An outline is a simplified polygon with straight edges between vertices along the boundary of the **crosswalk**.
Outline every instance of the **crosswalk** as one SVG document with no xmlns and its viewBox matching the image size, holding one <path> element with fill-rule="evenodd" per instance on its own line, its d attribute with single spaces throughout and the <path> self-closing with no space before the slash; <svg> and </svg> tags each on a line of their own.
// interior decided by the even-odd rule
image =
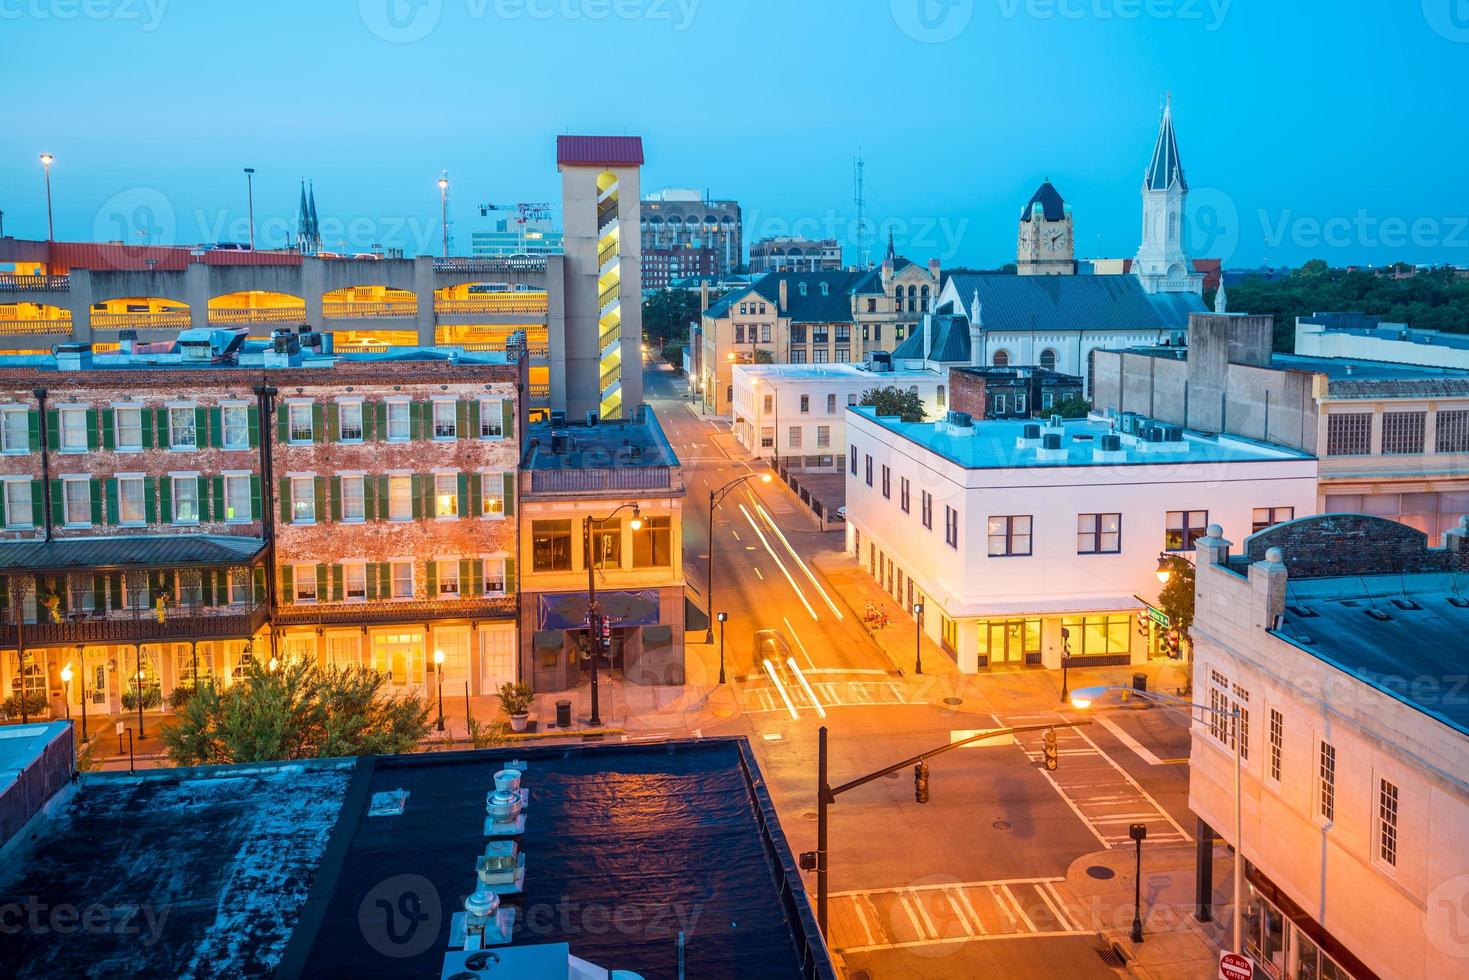
<svg viewBox="0 0 1469 980">
<path fill-rule="evenodd" d="M 742 710 L 747 713 L 784 713 L 794 718 L 804 715 L 824 717 L 827 709 L 847 707 L 902 706 L 924 705 L 928 702 L 913 695 L 900 680 L 882 671 L 864 671 L 835 668 L 802 668 L 797 664 L 771 662 L 771 667 L 760 673 L 737 679 L 734 689 Z"/>
<path fill-rule="evenodd" d="M 1054 772 L 1043 769 L 1043 731 L 1035 731 L 1018 734 L 1015 740 L 1104 847 L 1131 845 L 1128 829 L 1131 823 L 1147 823 L 1149 842 L 1170 843 L 1192 842 L 1192 838 L 1158 802 L 1080 728 L 1056 728 L 1058 767 Z M 1054 719 L 1053 715 L 1028 717 L 1007 717 L 1007 723 L 1018 725 L 1036 724 Z"/>
<path fill-rule="evenodd" d="M 832 946 L 848 954 L 886 949 L 1003 939 L 1090 935 L 1067 906 L 1058 887 L 1063 878 L 1028 878 L 987 881 L 946 883 L 834 893 L 830 898 L 829 917 Z"/>
</svg>

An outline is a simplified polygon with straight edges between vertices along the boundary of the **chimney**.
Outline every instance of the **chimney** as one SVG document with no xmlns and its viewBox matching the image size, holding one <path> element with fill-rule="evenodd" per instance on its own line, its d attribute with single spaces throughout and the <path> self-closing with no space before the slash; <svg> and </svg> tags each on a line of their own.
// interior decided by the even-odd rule
<svg viewBox="0 0 1469 980">
<path fill-rule="evenodd" d="M 894 271 L 892 259 L 885 258 L 881 266 L 881 283 L 885 291 L 890 286 Z"/>
<path fill-rule="evenodd" d="M 929 275 L 934 279 L 937 284 L 940 279 L 940 261 L 936 258 L 931 258 L 928 263 Z"/>
<path fill-rule="evenodd" d="M 709 291 L 707 279 L 701 279 L 700 286 L 700 312 L 702 313 L 708 310 L 709 306 Z"/>
<path fill-rule="evenodd" d="M 782 276 L 779 281 L 779 306 L 778 313 L 783 315 L 787 312 L 788 306 L 788 282 L 786 277 Z"/>
</svg>

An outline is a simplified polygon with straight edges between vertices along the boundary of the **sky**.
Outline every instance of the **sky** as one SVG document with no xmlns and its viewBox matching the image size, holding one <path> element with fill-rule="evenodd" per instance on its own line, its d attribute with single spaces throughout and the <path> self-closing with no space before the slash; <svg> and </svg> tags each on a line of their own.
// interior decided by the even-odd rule
<svg viewBox="0 0 1469 980">
<path fill-rule="evenodd" d="M 301 179 L 313 180 L 328 248 L 360 252 L 379 242 L 421 255 L 440 250 L 438 176 L 448 170 L 453 251 L 466 253 L 481 203 L 559 202 L 553 138 L 559 133 L 636 134 L 645 140 L 644 190 L 686 186 L 741 202 L 747 239 L 791 232 L 844 239 L 847 262 L 860 258 L 852 175 L 859 152 L 864 162 L 869 255 L 878 259 L 890 230 L 902 255 L 982 268 L 1013 261 L 1019 209 L 1047 177 L 1074 208 L 1078 257 L 1131 257 L 1139 241 L 1141 179 L 1169 93 L 1190 193 L 1190 251 L 1241 268 L 1325 259 L 1335 265 L 1396 261 L 1469 265 L 1469 117 L 1462 104 L 1469 72 L 1469 0 L 308 0 L 0 0 L 0 73 L 7 119 L 0 131 L 0 204 L 7 236 L 45 238 L 47 198 L 39 153 L 50 152 L 56 238 L 179 244 L 247 238 L 245 167 L 253 167 L 257 244 L 278 247 L 293 228 Z"/>
</svg>

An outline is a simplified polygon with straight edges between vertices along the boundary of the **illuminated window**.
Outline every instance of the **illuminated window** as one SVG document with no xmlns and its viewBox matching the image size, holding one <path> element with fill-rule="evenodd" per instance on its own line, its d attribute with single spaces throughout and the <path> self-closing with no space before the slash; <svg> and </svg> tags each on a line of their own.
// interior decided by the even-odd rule
<svg viewBox="0 0 1469 980">
<path fill-rule="evenodd" d="M 254 518 L 251 497 L 251 481 L 249 475 L 228 475 L 223 477 L 225 520 L 231 522 L 248 522 Z"/>
<path fill-rule="evenodd" d="M 458 516 L 458 507 L 457 474 L 434 474 L 435 517 L 440 518 L 454 518 Z"/>
</svg>

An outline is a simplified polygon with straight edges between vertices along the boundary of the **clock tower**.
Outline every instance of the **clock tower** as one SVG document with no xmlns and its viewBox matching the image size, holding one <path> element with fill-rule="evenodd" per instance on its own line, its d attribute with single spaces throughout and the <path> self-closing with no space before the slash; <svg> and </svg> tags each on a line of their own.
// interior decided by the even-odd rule
<svg viewBox="0 0 1469 980">
<path fill-rule="evenodd" d="M 1074 229 L 1071 209 L 1050 182 L 1046 181 L 1038 189 L 1023 209 L 1020 217 L 1017 250 L 1017 274 L 1022 275 L 1073 275 L 1076 271 L 1074 256 Z"/>
</svg>

